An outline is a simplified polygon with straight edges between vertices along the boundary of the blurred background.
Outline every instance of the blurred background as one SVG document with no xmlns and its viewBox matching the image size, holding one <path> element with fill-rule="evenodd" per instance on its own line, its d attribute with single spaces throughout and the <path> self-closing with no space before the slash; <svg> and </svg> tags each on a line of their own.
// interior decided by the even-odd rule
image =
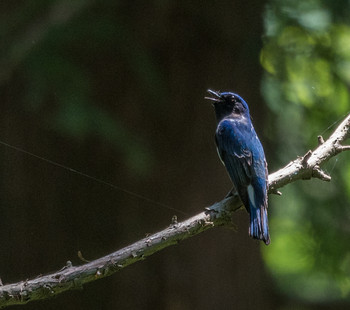
<svg viewBox="0 0 350 310">
<path fill-rule="evenodd" d="M 0 1 L 0 140 L 182 211 L 185 215 L 102 184 L 2 145 L 0 151 L 0 231 L 1 239 L 0 276 L 4 285 L 60 269 L 70 259 L 74 265 L 82 264 L 77 255 L 80 250 L 86 259 L 91 260 L 107 254 L 168 226 L 174 213 L 183 220 L 224 197 L 231 187 L 230 181 L 217 156 L 214 143 L 215 120 L 212 106 L 203 99 L 208 88 L 237 92 L 248 101 L 256 130 L 264 146 L 271 173 L 317 145 L 317 134 L 327 138 L 349 111 L 350 61 L 350 4 L 349 0 L 327 1 L 314 0 L 224 1 L 110 1 L 76 0 L 16 1 Z M 350 309 L 350 154 L 343 153 L 323 166 L 332 177 L 331 184 L 315 180 L 294 183 L 282 189 L 283 197 L 270 197 L 270 217 L 271 245 L 267 246 L 248 237 L 248 216 L 245 211 L 237 212 L 233 218 L 237 231 L 214 229 L 167 249 L 108 278 L 86 285 L 83 291 L 70 291 L 55 298 L 11 309 L 262 309 Z"/>
</svg>

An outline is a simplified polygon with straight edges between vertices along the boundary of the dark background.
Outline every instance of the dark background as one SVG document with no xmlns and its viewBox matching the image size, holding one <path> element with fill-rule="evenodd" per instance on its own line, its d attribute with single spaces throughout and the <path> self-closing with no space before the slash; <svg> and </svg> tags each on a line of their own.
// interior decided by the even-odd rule
<svg viewBox="0 0 350 310">
<path fill-rule="evenodd" d="M 0 233 L 1 237 L 0 275 L 4 284 L 27 279 L 62 268 L 68 259 L 75 265 L 82 264 L 77 255 L 79 250 L 87 260 L 92 260 L 116 250 L 167 226 L 175 213 L 181 221 L 224 197 L 232 185 L 217 156 L 214 143 L 215 120 L 212 105 L 203 99 L 208 88 L 237 92 L 248 101 L 256 130 L 264 146 L 271 171 L 288 162 L 277 156 L 276 144 L 283 144 L 286 138 L 277 139 L 275 118 L 281 113 L 266 105 L 260 90 L 264 72 L 259 59 L 263 46 L 265 1 L 243 1 L 103 1 L 34 1 L 9 1 L 1 3 L 0 140 L 58 163 L 185 212 L 187 216 L 139 198 L 7 147 L 0 146 Z M 329 301 L 309 303 L 288 295 L 263 262 L 261 248 L 270 249 L 248 237 L 248 215 L 242 210 L 233 217 L 238 231 L 214 229 L 161 252 L 110 277 L 84 286 L 84 290 L 65 293 L 52 300 L 39 301 L 23 307 L 29 309 L 294 309 L 300 306 L 342 308 L 342 300 L 330 305 Z M 269 209 L 273 223 L 273 205 L 283 204 L 284 198 L 274 198 Z M 287 157 L 290 161 L 301 153 L 291 152 Z M 271 239 L 274 244 L 274 226 L 271 226 Z M 301 145 L 302 153 L 309 146 Z"/>
</svg>

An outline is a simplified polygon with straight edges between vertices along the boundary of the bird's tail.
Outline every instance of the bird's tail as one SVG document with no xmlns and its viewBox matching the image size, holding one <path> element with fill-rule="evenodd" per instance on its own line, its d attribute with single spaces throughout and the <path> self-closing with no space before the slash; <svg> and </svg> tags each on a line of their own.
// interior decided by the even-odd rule
<svg viewBox="0 0 350 310">
<path fill-rule="evenodd" d="M 256 239 L 263 240 L 267 246 L 270 242 L 270 238 L 269 234 L 268 221 L 267 208 L 264 206 L 260 206 L 262 207 L 258 208 L 251 206 L 250 209 L 250 222 L 249 235 L 254 238 Z"/>
</svg>

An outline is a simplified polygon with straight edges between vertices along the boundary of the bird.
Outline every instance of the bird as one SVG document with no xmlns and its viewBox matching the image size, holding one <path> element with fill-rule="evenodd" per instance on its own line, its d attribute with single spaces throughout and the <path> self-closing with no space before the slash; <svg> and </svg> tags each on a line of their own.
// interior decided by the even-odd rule
<svg viewBox="0 0 350 310">
<path fill-rule="evenodd" d="M 268 215 L 267 211 L 268 205 L 267 193 L 268 187 L 268 173 L 266 160 L 263 148 L 253 126 L 250 115 L 248 105 L 244 99 L 236 93 L 215 91 L 209 89 L 208 92 L 213 96 L 204 98 L 211 100 L 214 107 L 217 123 L 215 135 L 215 140 L 219 157 L 226 168 L 234 186 L 227 196 L 232 196 L 236 191 L 250 216 L 249 234 L 252 238 L 262 240 L 267 246 L 270 242 L 268 222 Z"/>
</svg>

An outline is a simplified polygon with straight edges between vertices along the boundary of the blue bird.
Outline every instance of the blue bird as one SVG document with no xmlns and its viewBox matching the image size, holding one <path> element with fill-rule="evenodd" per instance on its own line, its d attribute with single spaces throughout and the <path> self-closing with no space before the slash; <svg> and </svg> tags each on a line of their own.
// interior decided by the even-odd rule
<svg viewBox="0 0 350 310">
<path fill-rule="evenodd" d="M 215 135 L 215 139 L 219 156 L 226 168 L 235 188 L 227 196 L 233 195 L 235 189 L 246 209 L 250 215 L 250 222 L 249 235 L 256 239 L 263 240 L 267 246 L 270 242 L 269 230 L 268 226 L 267 203 L 268 176 L 267 165 L 263 148 L 251 122 L 248 105 L 243 98 L 236 94 L 231 92 L 218 92 L 207 90 L 214 97 L 204 97 L 213 101 L 217 122 L 217 126 Z"/>
</svg>

